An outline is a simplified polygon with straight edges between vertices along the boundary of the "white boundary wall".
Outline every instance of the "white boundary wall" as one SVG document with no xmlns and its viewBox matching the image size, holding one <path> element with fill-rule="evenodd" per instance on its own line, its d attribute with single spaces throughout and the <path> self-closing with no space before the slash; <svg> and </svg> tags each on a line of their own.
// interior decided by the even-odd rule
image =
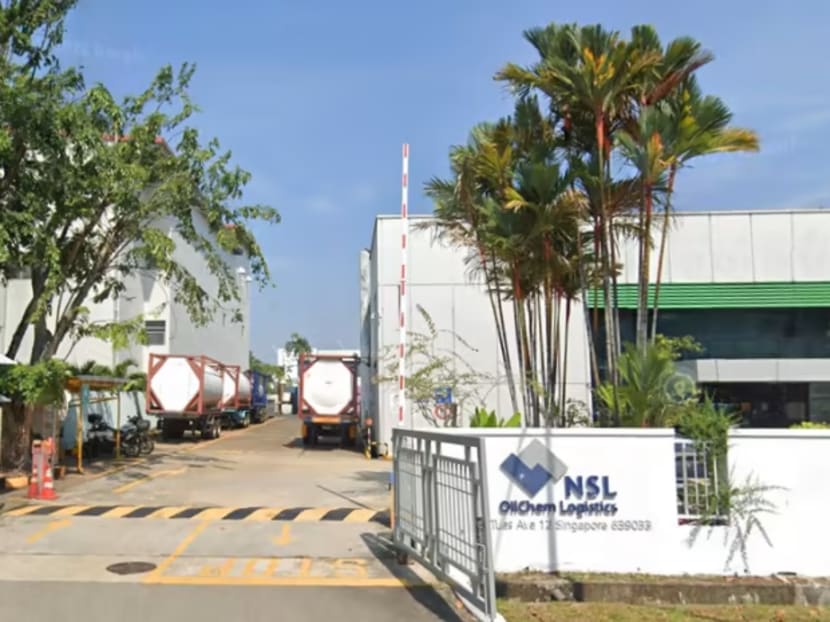
<svg viewBox="0 0 830 622">
<path fill-rule="evenodd" d="M 728 566 L 724 565 L 736 535 L 735 526 L 702 527 L 695 543 L 688 543 L 693 526 L 678 524 L 677 478 L 675 464 L 675 433 L 670 429 L 563 429 L 549 433 L 543 430 L 465 429 L 432 432 L 438 438 L 456 435 L 481 435 L 485 438 L 494 566 L 497 573 L 523 570 L 648 573 L 653 574 L 741 574 L 745 572 L 740 549 Z M 762 485 L 780 488 L 764 493 L 764 499 L 775 504 L 776 514 L 755 513 L 772 542 L 770 547 L 756 526 L 745 541 L 749 573 L 756 576 L 788 571 L 809 576 L 830 576 L 830 532 L 823 523 L 830 510 L 830 495 L 825 494 L 830 486 L 830 430 L 736 430 L 730 435 L 729 464 L 733 485 L 742 486 L 751 475 Z M 502 464 L 512 454 L 519 454 L 536 440 L 567 468 L 563 479 L 545 484 L 533 498 L 505 474 Z M 573 484 L 594 475 L 601 491 L 604 480 L 614 499 L 580 497 Z M 581 503 L 612 503 L 618 508 L 614 515 L 566 515 L 569 506 Z M 526 502 L 549 507 L 541 512 L 512 511 L 509 506 Z M 540 455 L 520 456 L 531 470 Z M 746 517 L 736 520 L 745 529 Z"/>
</svg>

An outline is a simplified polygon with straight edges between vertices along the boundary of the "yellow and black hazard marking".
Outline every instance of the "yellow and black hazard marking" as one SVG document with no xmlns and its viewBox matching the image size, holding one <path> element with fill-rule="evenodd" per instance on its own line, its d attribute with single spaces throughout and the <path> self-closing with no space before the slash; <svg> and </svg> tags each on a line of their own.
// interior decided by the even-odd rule
<svg viewBox="0 0 830 622">
<path fill-rule="evenodd" d="M 389 512 L 358 508 L 315 508 L 303 507 L 289 508 L 243 507 L 238 508 L 218 507 L 146 506 L 32 505 L 28 505 L 0 514 L 7 517 L 34 516 L 69 517 L 132 518 L 243 521 L 262 522 L 269 521 L 378 523 L 389 527 L 390 521 Z"/>
</svg>

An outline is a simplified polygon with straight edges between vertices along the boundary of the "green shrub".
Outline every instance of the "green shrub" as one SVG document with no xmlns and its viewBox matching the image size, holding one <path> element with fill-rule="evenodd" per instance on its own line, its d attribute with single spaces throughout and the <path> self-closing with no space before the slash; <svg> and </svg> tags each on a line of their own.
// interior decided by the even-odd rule
<svg viewBox="0 0 830 622">
<path fill-rule="evenodd" d="M 489 428 L 502 427 L 516 428 L 521 426 L 522 417 L 521 413 L 515 413 L 508 420 L 498 418 L 494 410 L 489 412 L 485 409 L 477 407 L 470 421 L 470 427 L 485 427 Z"/>
<path fill-rule="evenodd" d="M 830 423 L 822 422 L 803 421 L 803 422 L 796 424 L 791 425 L 789 429 L 830 429 Z"/>
</svg>

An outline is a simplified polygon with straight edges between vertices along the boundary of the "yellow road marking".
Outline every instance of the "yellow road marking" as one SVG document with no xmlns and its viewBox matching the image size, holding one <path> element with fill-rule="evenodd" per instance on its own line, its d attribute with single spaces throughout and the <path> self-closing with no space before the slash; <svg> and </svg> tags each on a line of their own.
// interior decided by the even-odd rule
<svg viewBox="0 0 830 622">
<path fill-rule="evenodd" d="M 198 520 L 218 520 L 224 517 L 224 516 L 235 509 L 233 508 L 224 507 L 226 508 L 211 508 L 203 511 L 197 516 Z"/>
<path fill-rule="evenodd" d="M 341 522 L 369 522 L 373 516 L 377 513 L 375 510 L 367 509 L 359 509 L 353 511 Z"/>
<path fill-rule="evenodd" d="M 174 563 L 176 559 L 184 553 L 187 549 L 210 524 L 206 521 L 198 524 L 179 544 L 175 550 L 156 567 L 156 569 L 146 576 L 143 582 L 148 583 L 156 582 L 157 579 L 162 577 L 163 573 Z"/>
<path fill-rule="evenodd" d="M 4 516 L 23 516 L 30 513 L 35 511 L 40 506 L 34 505 L 29 506 L 23 506 L 14 510 L 11 510 L 2 514 Z"/>
<path fill-rule="evenodd" d="M 169 518 L 178 513 L 187 509 L 187 506 L 180 506 L 176 507 L 165 507 L 152 513 L 146 518 L 154 518 L 165 519 Z"/>
<path fill-rule="evenodd" d="M 236 559 L 227 559 L 224 563 L 220 568 L 218 573 L 220 577 L 225 577 L 229 575 L 233 569 L 236 563 Z"/>
<path fill-rule="evenodd" d="M 153 472 L 143 477 L 118 487 L 112 491 L 116 494 L 121 494 L 138 486 L 162 476 L 168 476 L 179 475 L 183 473 L 187 470 L 187 467 L 183 467 L 178 469 Z"/>
<path fill-rule="evenodd" d="M 71 521 L 65 519 L 63 520 L 50 522 L 47 526 L 27 538 L 27 543 L 32 544 L 38 541 L 47 535 L 59 529 L 64 528 L 70 525 Z"/>
<path fill-rule="evenodd" d="M 245 521 L 262 521 L 260 522 L 270 521 L 278 514 L 283 510 L 280 508 L 264 508 L 256 511 L 246 518 Z"/>
<path fill-rule="evenodd" d="M 285 546 L 293 541 L 290 532 L 290 524 L 285 524 L 282 528 L 280 535 L 274 538 L 273 538 L 272 542 L 277 546 Z"/>
<path fill-rule="evenodd" d="M 309 558 L 303 558 L 300 564 L 299 576 L 303 578 L 307 578 L 310 573 L 312 565 L 312 560 Z"/>
<path fill-rule="evenodd" d="M 278 567 L 279 563 L 279 559 L 271 559 L 268 563 L 264 572 L 265 576 L 270 578 L 276 571 Z"/>
<path fill-rule="evenodd" d="M 245 565 L 244 570 L 243 568 L 242 576 L 246 578 L 250 577 L 257 576 L 255 569 L 257 564 L 261 561 L 258 559 L 250 559 Z"/>
<path fill-rule="evenodd" d="M 317 508 L 303 511 L 293 520 L 296 522 L 318 522 L 329 510 L 326 508 Z"/>
<path fill-rule="evenodd" d="M 112 518 L 121 518 L 125 516 L 139 507 L 140 506 L 118 506 L 101 515 L 101 517 Z"/>
<path fill-rule="evenodd" d="M 55 512 L 49 515 L 51 517 L 63 517 L 72 516 L 94 506 L 84 505 L 73 505 L 62 509 Z"/>
<path fill-rule="evenodd" d="M 144 581 L 148 583 L 167 585 L 235 586 L 307 587 L 405 587 L 409 588 L 424 587 L 431 585 L 425 581 L 411 581 L 394 577 L 380 578 L 352 578 L 342 577 L 322 578 L 306 576 L 302 577 L 265 577 L 261 576 L 244 577 L 188 576 L 183 577 L 169 576 L 158 576 L 149 581 Z"/>
</svg>

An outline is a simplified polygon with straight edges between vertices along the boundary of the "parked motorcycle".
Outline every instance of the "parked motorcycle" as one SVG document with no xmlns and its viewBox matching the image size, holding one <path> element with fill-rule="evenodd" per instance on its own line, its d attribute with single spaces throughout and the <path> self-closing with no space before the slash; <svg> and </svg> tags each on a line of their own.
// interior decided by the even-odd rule
<svg viewBox="0 0 830 622">
<path fill-rule="evenodd" d="M 128 418 L 127 424 L 120 429 L 120 445 L 121 453 L 127 457 L 137 457 L 142 454 L 149 455 L 154 449 L 154 441 L 149 433 L 150 422 L 139 415 Z M 89 452 L 92 456 L 96 456 L 103 452 L 110 454 L 114 453 L 116 438 L 116 429 L 108 424 L 102 414 L 91 414 L 87 417 L 90 426 L 88 433 L 88 440 Z"/>
</svg>

